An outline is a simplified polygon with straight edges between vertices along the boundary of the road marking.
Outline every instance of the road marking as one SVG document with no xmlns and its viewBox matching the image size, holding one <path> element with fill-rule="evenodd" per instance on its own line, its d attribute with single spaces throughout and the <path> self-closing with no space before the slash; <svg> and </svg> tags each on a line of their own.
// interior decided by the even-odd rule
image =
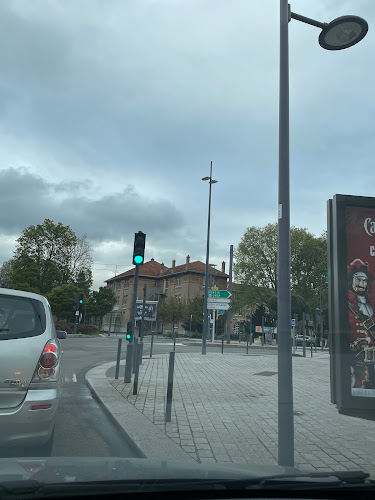
<svg viewBox="0 0 375 500">
<path fill-rule="evenodd" d="M 77 382 L 77 378 L 75 373 L 73 373 L 72 380 L 73 378 L 73 382 Z"/>
</svg>

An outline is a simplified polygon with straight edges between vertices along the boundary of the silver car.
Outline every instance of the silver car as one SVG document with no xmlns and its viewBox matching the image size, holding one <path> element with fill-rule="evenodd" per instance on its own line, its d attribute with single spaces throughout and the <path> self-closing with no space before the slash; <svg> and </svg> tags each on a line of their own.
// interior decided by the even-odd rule
<svg viewBox="0 0 375 500">
<path fill-rule="evenodd" d="M 62 386 L 61 365 L 61 348 L 56 333 L 50 306 L 45 297 L 32 293 L 0 288 L 0 448 L 11 448 L 20 446 L 24 450 L 30 447 L 39 452 L 49 454 L 52 448 L 56 411 Z"/>
</svg>

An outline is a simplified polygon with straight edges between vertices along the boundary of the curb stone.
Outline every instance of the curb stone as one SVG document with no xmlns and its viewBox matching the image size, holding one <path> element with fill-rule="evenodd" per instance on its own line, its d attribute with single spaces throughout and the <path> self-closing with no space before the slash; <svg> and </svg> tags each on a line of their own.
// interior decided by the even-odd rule
<svg viewBox="0 0 375 500">
<path fill-rule="evenodd" d="M 184 451 L 167 436 L 156 426 L 121 395 L 110 383 L 106 376 L 107 371 L 117 364 L 113 362 L 109 362 L 93 368 L 86 373 L 85 379 L 90 389 L 95 397 L 115 424 L 120 430 L 133 448 L 138 457 L 159 460 L 174 460 L 193 463 L 197 463 L 189 454 Z M 120 364 L 124 365 L 124 361 Z"/>
</svg>

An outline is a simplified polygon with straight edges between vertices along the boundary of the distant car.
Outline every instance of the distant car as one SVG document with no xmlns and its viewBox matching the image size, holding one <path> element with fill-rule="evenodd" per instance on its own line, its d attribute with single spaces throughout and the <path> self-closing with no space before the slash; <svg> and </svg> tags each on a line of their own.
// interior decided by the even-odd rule
<svg viewBox="0 0 375 500">
<path fill-rule="evenodd" d="M 310 336 L 305 336 L 305 343 L 306 347 L 311 347 L 311 344 L 314 348 L 315 344 L 315 340 Z M 303 335 L 298 335 L 296 336 L 295 337 L 297 346 L 303 346 Z"/>
<path fill-rule="evenodd" d="M 21 447 L 21 455 L 26 451 L 40 455 L 50 455 L 52 448 L 57 408 L 62 386 L 61 363 L 62 351 L 56 333 L 50 306 L 46 298 L 38 294 L 8 289 L 0 289 L 0 351 L 1 355 L 0 368 L 0 448 L 8 449 Z"/>
<path fill-rule="evenodd" d="M 67 332 L 65 331 L 57 330 L 56 333 L 58 339 L 66 339 L 67 337 Z"/>
</svg>

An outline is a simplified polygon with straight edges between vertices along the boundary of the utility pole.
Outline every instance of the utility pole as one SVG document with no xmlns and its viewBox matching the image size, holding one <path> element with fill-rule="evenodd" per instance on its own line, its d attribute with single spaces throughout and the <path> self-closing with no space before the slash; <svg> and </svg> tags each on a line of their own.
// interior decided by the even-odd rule
<svg viewBox="0 0 375 500">
<path fill-rule="evenodd" d="M 229 274 L 229 292 L 232 293 L 232 276 L 233 256 L 233 245 L 231 245 L 230 248 L 230 253 Z M 232 311 L 230 306 L 228 310 L 227 321 L 227 339 L 225 343 L 230 344 L 231 324 L 231 313 Z"/>
<path fill-rule="evenodd" d="M 114 295 L 112 290 L 112 301 L 111 305 L 110 322 L 109 327 L 108 336 L 110 336 L 112 321 L 113 314 L 114 300 Z M 117 266 L 116 264 L 115 273 L 115 278 L 117 275 Z"/>
</svg>

